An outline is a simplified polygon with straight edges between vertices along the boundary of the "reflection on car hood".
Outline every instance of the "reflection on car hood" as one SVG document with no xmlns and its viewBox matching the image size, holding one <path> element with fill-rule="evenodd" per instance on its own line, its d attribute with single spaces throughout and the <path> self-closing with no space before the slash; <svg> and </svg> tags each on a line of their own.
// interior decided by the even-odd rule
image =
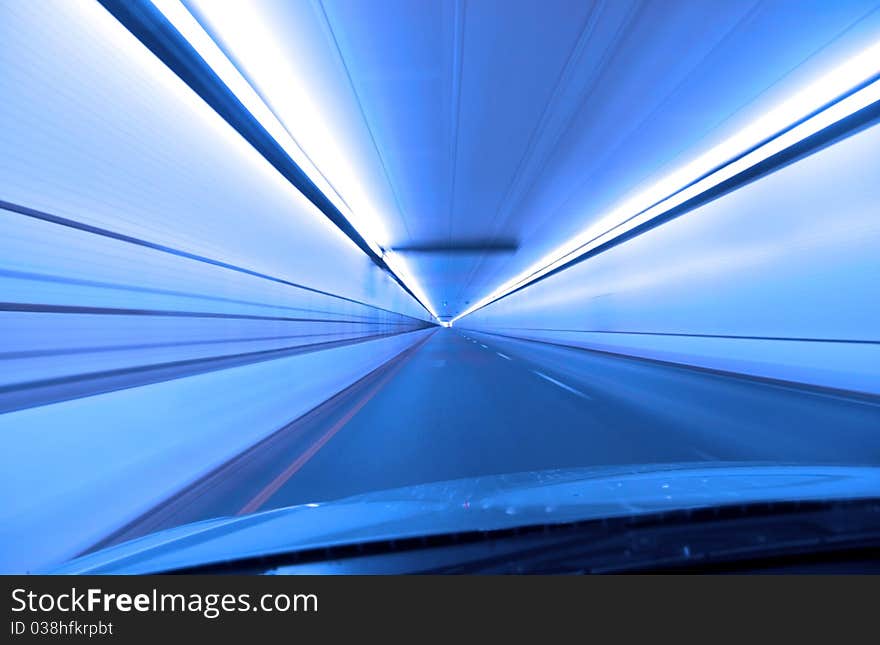
<svg viewBox="0 0 880 645">
<path fill-rule="evenodd" d="M 355 543 L 469 531 L 624 516 L 683 509 L 758 502 L 866 498 L 880 496 L 880 467 L 728 465 L 680 465 L 540 471 L 448 481 L 370 493 L 325 503 L 294 506 L 242 517 L 220 518 L 165 530 L 73 560 L 51 573 L 102 573 L 125 574 L 153 573 L 237 559 Z"/>
</svg>

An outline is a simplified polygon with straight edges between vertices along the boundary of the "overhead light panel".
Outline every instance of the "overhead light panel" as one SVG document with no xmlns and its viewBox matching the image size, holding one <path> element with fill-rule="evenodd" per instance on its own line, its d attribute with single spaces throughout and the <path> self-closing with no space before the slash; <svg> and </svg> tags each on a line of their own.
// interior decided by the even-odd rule
<svg viewBox="0 0 880 645">
<path fill-rule="evenodd" d="M 436 318 L 437 316 L 424 291 L 400 258 L 390 258 L 384 247 L 388 244 L 387 235 L 380 221 L 372 213 L 356 212 L 317 166 L 275 114 L 198 21 L 179 0 L 135 0 L 130 3 L 113 0 L 101 0 L 106 7 L 120 5 L 120 11 L 133 12 L 142 3 L 155 8 L 192 48 L 223 84 L 283 151 L 321 194 L 320 198 L 328 200 L 345 220 L 344 226 L 352 228 L 380 264 L 384 264 L 408 291 Z M 286 125 L 317 129 L 315 122 Z M 319 131 L 330 132 L 324 123 Z"/>
<path fill-rule="evenodd" d="M 478 301 L 454 318 L 453 322 L 568 265 L 585 255 L 664 215 L 783 152 L 791 149 L 799 143 L 880 101 L 880 41 L 861 52 L 762 116 L 717 146 L 616 207 L 584 230 Z"/>
</svg>

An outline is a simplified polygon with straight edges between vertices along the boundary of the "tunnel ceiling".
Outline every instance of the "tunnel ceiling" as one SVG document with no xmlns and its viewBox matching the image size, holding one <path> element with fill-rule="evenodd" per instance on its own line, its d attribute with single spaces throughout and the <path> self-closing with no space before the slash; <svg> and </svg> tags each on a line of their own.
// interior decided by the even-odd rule
<svg viewBox="0 0 880 645">
<path fill-rule="evenodd" d="M 859 26 L 877 8 L 874 1 L 825 3 L 811 12 L 794 2 L 699 2 L 675 0 L 594 2 L 554 0 L 446 0 L 331 0 L 308 2 L 257 0 L 238 4 L 212 0 L 189 0 L 187 6 L 246 77 L 355 212 L 369 213 L 383 245 L 402 254 L 439 314 L 452 317 L 601 216 L 614 203 L 726 137 L 861 45 Z"/>
</svg>

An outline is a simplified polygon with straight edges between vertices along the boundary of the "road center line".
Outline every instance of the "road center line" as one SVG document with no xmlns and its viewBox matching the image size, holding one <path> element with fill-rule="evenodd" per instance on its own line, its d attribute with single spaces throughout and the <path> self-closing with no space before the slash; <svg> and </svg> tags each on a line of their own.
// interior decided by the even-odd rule
<svg viewBox="0 0 880 645">
<path fill-rule="evenodd" d="M 305 451 L 300 455 L 283 471 L 243 507 L 235 514 L 240 516 L 252 513 L 260 508 L 335 435 L 396 375 L 408 360 L 425 343 L 424 339 L 390 360 L 386 365 L 391 364 L 387 370 L 356 403 Z"/>
<path fill-rule="evenodd" d="M 497 355 L 507 360 L 512 360 L 510 357 L 502 353 L 498 352 L 496 352 Z"/>
<path fill-rule="evenodd" d="M 482 348 L 487 349 L 489 348 L 486 345 L 482 344 L 480 344 Z"/>
<path fill-rule="evenodd" d="M 592 400 L 592 397 L 589 396 L 557 380 L 538 371 L 532 370 L 534 374 L 576 395 L 580 397 Z"/>
</svg>

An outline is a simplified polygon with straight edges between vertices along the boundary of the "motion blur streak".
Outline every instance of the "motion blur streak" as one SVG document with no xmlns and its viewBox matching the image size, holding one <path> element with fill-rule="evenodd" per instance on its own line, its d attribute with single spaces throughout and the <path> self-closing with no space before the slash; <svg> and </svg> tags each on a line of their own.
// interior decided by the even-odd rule
<svg viewBox="0 0 880 645">
<path fill-rule="evenodd" d="M 4 2 L 2 21 L 2 191 L 5 207 L 0 211 L 1 359 L 0 422 L 3 434 L 2 568 L 73 554 L 353 382 L 416 342 L 430 325 L 428 313 L 370 260 L 96 2 L 59 2 L 43 4 Z M 64 543 L 55 540 L 48 524 L 64 528 Z M 21 549 L 22 536 L 28 536 L 27 555 L 13 552 Z"/>
<path fill-rule="evenodd" d="M 131 0 L 156 20 L 167 18 L 224 85 L 365 241 L 336 224 L 267 157 L 116 16 L 95 0 L 0 1 L 0 571 L 47 568 L 88 549 L 191 521 L 440 480 L 552 468 L 691 462 L 880 464 L 880 104 L 877 100 L 880 5 L 877 0 L 697 2 L 693 0 L 448 0 L 303 0 Z"/>
</svg>

